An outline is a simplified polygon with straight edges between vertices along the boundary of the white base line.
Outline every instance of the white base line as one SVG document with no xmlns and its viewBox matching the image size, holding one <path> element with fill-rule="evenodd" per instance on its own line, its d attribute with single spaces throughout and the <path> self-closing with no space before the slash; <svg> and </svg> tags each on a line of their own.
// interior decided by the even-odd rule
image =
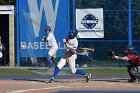
<svg viewBox="0 0 140 93">
<path fill-rule="evenodd" d="M 7 93 L 20 93 L 32 91 L 39 90 L 43 90 L 52 89 L 65 88 L 80 88 L 82 87 L 80 86 L 71 87 L 65 86 L 58 86 L 60 87 L 55 87 L 43 88 L 33 89 L 21 90 L 16 91 L 6 92 Z M 96 88 L 101 86 L 83 86 L 82 88 Z"/>
<path fill-rule="evenodd" d="M 40 90 L 44 90 L 53 89 L 66 88 L 80 88 L 82 87 L 80 86 L 71 87 L 65 86 L 60 86 L 56 87 L 52 87 L 44 88 L 32 89 L 20 90 L 8 92 L 5 93 L 22 93 L 31 91 Z M 101 86 L 83 86 L 82 88 L 96 88 Z M 127 85 L 130 86 L 135 86 L 133 85 Z M 112 85 L 112 84 L 111 83 L 111 85 Z"/>
<path fill-rule="evenodd" d="M 20 93 L 32 91 L 39 90 L 43 90 L 52 89 L 63 88 L 67 86 L 58 86 L 60 87 L 55 87 L 43 88 L 33 89 L 21 90 L 16 91 L 6 92 L 7 93 Z"/>
</svg>

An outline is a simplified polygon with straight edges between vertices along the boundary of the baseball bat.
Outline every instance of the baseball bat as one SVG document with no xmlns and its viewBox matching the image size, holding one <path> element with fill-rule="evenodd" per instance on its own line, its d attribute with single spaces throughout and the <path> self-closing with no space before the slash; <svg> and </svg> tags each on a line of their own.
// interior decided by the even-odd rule
<svg viewBox="0 0 140 93">
<path fill-rule="evenodd" d="M 94 48 L 78 48 L 82 50 L 87 50 L 94 51 Z"/>
</svg>

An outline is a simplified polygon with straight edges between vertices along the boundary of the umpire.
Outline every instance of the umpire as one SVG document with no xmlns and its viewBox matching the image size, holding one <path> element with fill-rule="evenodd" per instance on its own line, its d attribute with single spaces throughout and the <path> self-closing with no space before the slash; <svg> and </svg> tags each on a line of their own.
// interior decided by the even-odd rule
<svg viewBox="0 0 140 93">
<path fill-rule="evenodd" d="M 121 57 L 119 56 L 115 56 L 115 55 L 114 53 L 114 58 L 118 60 L 127 60 L 129 64 L 130 64 L 127 68 L 130 78 L 128 81 L 129 82 L 136 82 L 137 79 L 139 82 L 140 78 L 140 60 L 138 56 L 134 51 L 134 48 L 132 46 L 128 46 L 125 50 L 126 56 Z"/>
</svg>

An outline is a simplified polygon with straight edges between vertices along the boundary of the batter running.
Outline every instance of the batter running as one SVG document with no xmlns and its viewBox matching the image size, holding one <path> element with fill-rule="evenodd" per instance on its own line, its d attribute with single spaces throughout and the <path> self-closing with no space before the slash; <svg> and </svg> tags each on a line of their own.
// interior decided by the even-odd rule
<svg viewBox="0 0 140 93">
<path fill-rule="evenodd" d="M 66 52 L 64 56 L 62 57 L 58 63 L 57 67 L 55 69 L 52 77 L 50 81 L 48 82 L 50 83 L 54 82 L 54 78 L 55 80 L 58 74 L 62 68 L 62 66 L 63 68 L 65 64 L 68 63 L 70 67 L 71 71 L 73 74 L 77 74 L 85 76 L 86 80 L 86 82 L 89 82 L 89 80 L 91 76 L 91 74 L 83 71 L 81 70 L 76 69 L 75 66 L 75 61 L 77 57 L 76 50 L 78 46 L 78 41 L 75 34 L 72 32 L 70 32 L 68 38 L 66 38 L 62 40 L 66 47 Z"/>
</svg>

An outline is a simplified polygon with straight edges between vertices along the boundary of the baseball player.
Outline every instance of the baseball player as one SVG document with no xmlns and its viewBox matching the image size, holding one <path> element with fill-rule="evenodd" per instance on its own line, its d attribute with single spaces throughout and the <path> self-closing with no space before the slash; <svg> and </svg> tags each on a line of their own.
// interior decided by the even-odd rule
<svg viewBox="0 0 140 93">
<path fill-rule="evenodd" d="M 120 57 L 122 56 L 115 56 L 114 54 L 114 58 L 118 60 L 126 60 L 130 63 L 130 67 L 129 65 L 127 69 L 130 77 L 131 78 L 127 81 L 130 82 L 135 82 L 137 79 L 139 82 L 140 78 L 140 60 L 137 54 L 134 52 L 133 47 L 129 46 L 125 49 L 126 56 Z"/>
<path fill-rule="evenodd" d="M 2 55 L 3 57 L 2 49 L 1 36 L 0 37 L 0 67 L 2 64 Z"/>
<path fill-rule="evenodd" d="M 1 40 L 1 35 L 0 37 L 0 66 L 5 65 L 7 63 L 4 64 L 3 61 L 4 63 L 3 58 L 4 56 L 5 58 L 4 52 L 5 54 L 6 49 L 4 45 Z"/>
<path fill-rule="evenodd" d="M 70 67 L 70 69 L 73 74 L 77 74 L 82 75 L 86 77 L 86 82 L 89 82 L 89 78 L 91 77 L 91 74 L 83 71 L 81 70 L 76 69 L 75 66 L 75 61 L 77 57 L 76 50 L 78 45 L 78 41 L 75 34 L 72 32 L 70 32 L 68 38 L 65 39 L 65 38 L 62 40 L 66 47 L 66 52 L 64 56 L 62 57 L 58 63 L 57 67 L 55 69 L 52 77 L 50 81 L 48 82 L 50 83 L 54 82 L 54 78 L 55 80 L 57 76 L 60 71 L 65 64 L 68 63 Z"/>
<path fill-rule="evenodd" d="M 42 40 L 45 42 L 47 42 L 47 43 L 50 48 L 47 55 L 47 59 L 49 67 L 48 71 L 49 70 L 51 70 L 54 60 L 56 53 L 58 49 L 58 46 L 54 35 L 51 31 L 51 27 L 49 26 L 47 26 L 45 30 L 45 32 L 49 35 L 46 37 L 45 35 Z M 55 64 L 56 64 L 56 63 L 55 62 Z"/>
</svg>

